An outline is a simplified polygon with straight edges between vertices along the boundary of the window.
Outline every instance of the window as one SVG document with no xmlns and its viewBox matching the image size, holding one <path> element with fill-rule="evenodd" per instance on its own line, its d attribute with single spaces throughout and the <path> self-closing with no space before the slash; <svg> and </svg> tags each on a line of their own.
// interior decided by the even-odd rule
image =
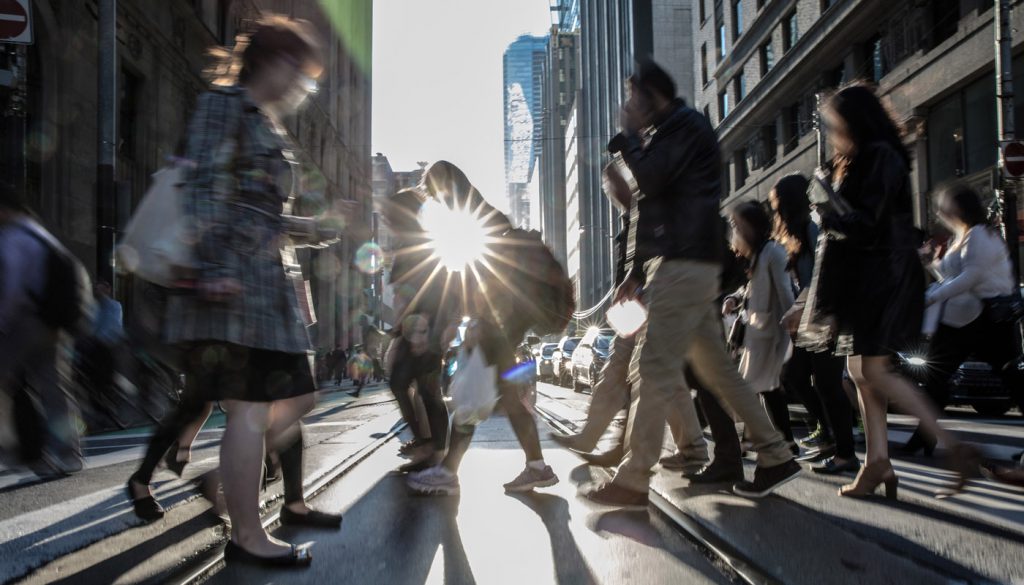
<svg viewBox="0 0 1024 585">
<path fill-rule="evenodd" d="M 729 101 L 728 90 L 719 93 L 718 96 L 719 122 L 720 124 L 728 116 L 729 112 Z"/>
<path fill-rule="evenodd" d="M 701 46 L 700 53 L 701 78 L 702 84 L 707 86 L 708 80 L 707 53 L 707 44 L 703 43 Z"/>
<path fill-rule="evenodd" d="M 700 23 L 702 24 L 707 20 L 706 4 L 707 0 L 699 0 L 699 9 Z"/>
<path fill-rule="evenodd" d="M 749 171 L 747 161 L 747 148 L 741 148 L 734 153 L 734 160 L 735 180 L 736 188 L 738 189 L 744 186 L 745 182 L 749 175 Z"/>
<path fill-rule="evenodd" d="M 932 39 L 931 46 L 934 47 L 956 34 L 961 16 L 960 9 L 960 0 L 934 0 L 929 3 L 931 6 L 931 21 Z"/>
<path fill-rule="evenodd" d="M 795 45 L 799 38 L 799 34 L 797 18 L 797 12 L 794 10 L 785 17 L 782 22 L 783 44 L 783 52 L 786 53 Z"/>
<path fill-rule="evenodd" d="M 759 50 L 760 66 L 760 73 L 763 78 L 774 66 L 774 50 L 770 39 L 769 41 L 761 46 Z"/>
<path fill-rule="evenodd" d="M 827 11 L 834 5 L 838 4 L 838 0 L 821 0 L 821 11 L 823 15 Z"/>
<path fill-rule="evenodd" d="M 736 97 L 736 103 L 739 104 L 746 96 L 746 92 L 745 79 L 742 73 L 733 79 L 733 83 L 734 93 Z"/>
<path fill-rule="evenodd" d="M 886 73 L 884 65 L 884 57 L 883 53 L 882 40 L 880 36 L 876 36 L 868 43 L 869 57 L 869 69 L 871 73 L 871 79 L 877 84 Z"/>
<path fill-rule="evenodd" d="M 765 0 L 757 0 L 756 2 L 756 6 L 758 10 L 760 10 L 764 7 L 765 3 Z"/>
<path fill-rule="evenodd" d="M 225 28 L 225 4 L 223 0 L 195 0 L 195 8 L 204 24 L 214 36 L 218 43 L 224 44 Z"/>
<path fill-rule="evenodd" d="M 784 153 L 789 153 L 798 146 L 800 138 L 813 130 L 814 98 L 813 94 L 808 94 L 795 103 L 784 109 L 783 116 L 784 145 L 783 149 Z"/>
<path fill-rule="evenodd" d="M 722 0 L 717 0 L 715 6 L 715 23 L 717 32 L 716 37 L 717 60 L 722 60 L 728 52 L 728 47 L 726 27 L 724 16 L 724 12 Z"/>
<path fill-rule="evenodd" d="M 732 10 L 733 32 L 733 41 L 735 42 L 742 34 L 744 30 L 743 11 L 742 0 L 732 0 Z"/>
<path fill-rule="evenodd" d="M 120 155 L 129 160 L 135 160 L 137 154 L 138 134 L 140 130 L 138 126 L 138 109 L 142 82 L 140 78 L 122 67 L 121 76 L 118 124 L 118 132 L 119 138 L 118 151 Z"/>
</svg>

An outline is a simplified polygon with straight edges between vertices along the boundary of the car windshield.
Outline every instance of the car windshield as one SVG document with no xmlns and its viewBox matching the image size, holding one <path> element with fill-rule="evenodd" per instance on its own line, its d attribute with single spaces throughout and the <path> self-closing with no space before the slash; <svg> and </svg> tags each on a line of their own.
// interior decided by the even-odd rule
<svg viewBox="0 0 1024 585">
<path fill-rule="evenodd" d="M 541 352 L 541 356 L 545 358 L 549 358 L 553 356 L 554 351 L 557 349 L 557 345 L 547 345 L 542 348 Z"/>
<path fill-rule="evenodd" d="M 611 342 L 613 338 L 612 336 L 601 336 L 596 339 L 594 345 L 595 349 L 603 351 L 609 350 Z"/>
<path fill-rule="evenodd" d="M 576 338 L 572 339 L 566 340 L 563 347 L 563 351 L 571 353 L 577 346 L 580 342 L 580 338 Z"/>
</svg>

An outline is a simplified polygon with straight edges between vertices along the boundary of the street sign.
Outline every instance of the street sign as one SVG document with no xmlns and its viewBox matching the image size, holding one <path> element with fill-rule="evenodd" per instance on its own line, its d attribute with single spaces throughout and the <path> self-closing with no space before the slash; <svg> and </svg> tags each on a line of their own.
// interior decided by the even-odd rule
<svg viewBox="0 0 1024 585">
<path fill-rule="evenodd" d="M 0 0 L 0 43 L 32 44 L 33 40 L 32 30 L 30 0 Z"/>
<path fill-rule="evenodd" d="M 1018 142 L 1010 142 L 1003 145 L 1002 154 L 1003 161 L 1006 174 L 1011 177 L 1019 177 L 1024 174 L 1024 143 Z"/>
</svg>

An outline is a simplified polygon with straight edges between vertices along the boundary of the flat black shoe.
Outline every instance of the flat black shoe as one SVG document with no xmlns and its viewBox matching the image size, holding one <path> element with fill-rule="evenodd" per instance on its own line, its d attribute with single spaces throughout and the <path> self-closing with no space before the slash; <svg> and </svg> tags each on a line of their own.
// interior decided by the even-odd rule
<svg viewBox="0 0 1024 585">
<path fill-rule="evenodd" d="M 717 464 L 713 462 L 695 473 L 684 473 L 683 477 L 689 479 L 692 484 L 735 483 L 744 480 L 744 475 L 742 464 L 731 465 L 727 464 Z"/>
<path fill-rule="evenodd" d="M 180 447 L 176 441 L 168 450 L 165 454 L 163 460 L 166 467 L 169 470 L 179 477 L 182 477 L 183 471 L 189 461 L 178 461 L 177 456 Z"/>
<path fill-rule="evenodd" d="M 133 480 L 130 479 L 126 485 L 126 493 L 133 506 L 136 516 L 145 521 L 150 522 L 162 519 L 165 515 L 165 511 L 156 499 L 151 495 L 140 498 L 135 498 L 132 489 Z"/>
<path fill-rule="evenodd" d="M 245 550 L 240 546 L 229 540 L 225 547 L 224 554 L 226 563 L 240 563 L 271 568 L 308 567 L 313 562 L 310 550 L 311 544 L 292 545 L 290 553 L 278 556 L 268 557 L 257 555 Z"/>
<path fill-rule="evenodd" d="M 283 525 L 312 527 L 316 528 L 339 529 L 342 523 L 342 515 L 338 514 L 331 514 L 318 511 L 312 510 L 305 514 L 299 514 L 294 512 L 285 506 L 280 513 L 280 520 Z"/>
<path fill-rule="evenodd" d="M 618 447 L 614 447 L 608 451 L 597 453 L 580 453 L 580 457 L 591 465 L 601 467 L 615 467 L 620 464 L 625 454 L 624 448 Z"/>
<path fill-rule="evenodd" d="M 855 457 L 842 463 L 836 463 L 836 457 L 827 458 L 821 465 L 812 466 L 811 469 L 815 474 L 830 475 L 835 475 L 847 473 L 855 473 L 859 471 L 860 467 L 860 463 Z"/>
</svg>

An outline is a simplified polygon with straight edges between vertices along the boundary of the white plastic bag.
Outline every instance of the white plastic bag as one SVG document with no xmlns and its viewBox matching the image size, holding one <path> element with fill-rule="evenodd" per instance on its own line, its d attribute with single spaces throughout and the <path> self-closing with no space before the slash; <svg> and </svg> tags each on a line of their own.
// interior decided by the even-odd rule
<svg viewBox="0 0 1024 585">
<path fill-rule="evenodd" d="M 497 367 L 487 365 L 482 350 L 478 347 L 474 350 L 460 349 L 458 357 L 458 368 L 451 383 L 450 393 L 452 397 L 453 411 L 453 422 L 458 425 L 467 425 L 474 426 L 487 419 L 492 412 L 498 398 L 498 391 L 496 383 Z"/>
<path fill-rule="evenodd" d="M 616 332 L 621 337 L 628 338 L 636 334 L 643 326 L 647 320 L 647 309 L 639 302 L 635 300 L 631 300 L 613 305 L 606 313 L 606 318 L 609 324 Z"/>
<path fill-rule="evenodd" d="M 125 269 L 146 281 L 165 287 L 172 287 L 177 279 L 188 276 L 194 269 L 193 251 L 184 235 L 181 182 L 185 173 L 179 165 L 164 167 L 153 175 L 153 182 L 129 221 L 117 249 L 117 259 Z"/>
</svg>

